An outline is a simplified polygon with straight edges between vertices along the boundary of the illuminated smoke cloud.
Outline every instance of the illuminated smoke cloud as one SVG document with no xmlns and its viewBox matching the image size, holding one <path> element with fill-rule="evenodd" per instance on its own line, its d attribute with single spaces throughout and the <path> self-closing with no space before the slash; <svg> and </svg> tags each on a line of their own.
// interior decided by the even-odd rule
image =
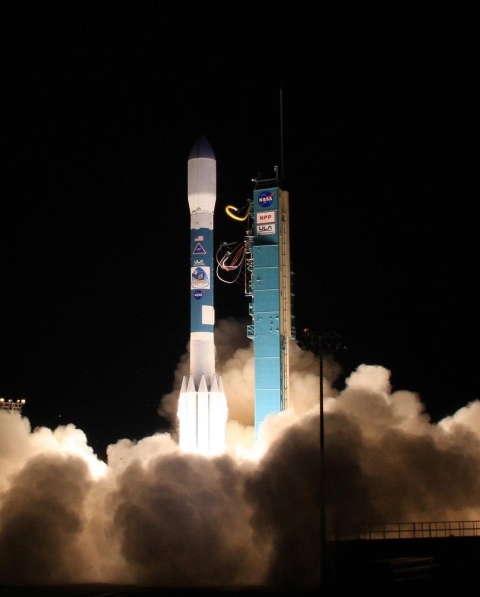
<svg viewBox="0 0 480 597">
<path fill-rule="evenodd" d="M 226 454 L 214 459 L 181 452 L 171 434 L 163 433 L 134 442 L 124 438 L 107 448 L 108 466 L 95 457 L 83 432 L 70 424 L 53 430 L 42 428 L 32 430 L 27 418 L 0 411 L 0 577 L 4 583 L 25 584 L 105 582 L 169 586 L 210 586 L 256 584 L 304 587 L 317 586 L 320 537 L 319 486 L 319 369 L 317 357 L 291 343 L 290 410 L 268 417 L 261 431 L 258 449 L 253 452 L 253 351 L 245 340 L 243 323 L 227 320 L 221 322 L 215 339 L 231 417 L 227 429 L 228 448 Z M 361 365 L 347 377 L 344 389 L 333 390 L 340 368 L 334 361 L 325 361 L 326 515 L 330 526 L 356 523 L 457 520 L 480 519 L 480 402 L 473 402 L 439 423 L 432 424 L 419 396 L 407 390 L 391 391 L 390 372 L 380 365 Z M 175 389 L 162 400 L 161 410 L 174 416 L 180 380 L 188 366 L 188 356 L 182 357 L 175 373 Z"/>
<path fill-rule="evenodd" d="M 89 488 L 87 464 L 79 458 L 71 456 L 51 455 L 49 456 L 37 456 L 28 461 L 15 478 L 11 487 L 2 497 L 0 536 L 0 578 L 6 583 L 23 583 L 27 578 L 30 583 L 41 584 L 60 582 L 72 582 L 76 580 L 83 565 L 82 554 L 75 542 L 83 528 L 83 503 Z"/>
<path fill-rule="evenodd" d="M 261 537 L 254 543 L 249 521 L 252 514 L 251 507 L 244 498 L 244 474 L 229 456 L 208 459 L 201 456 L 176 453 L 153 461 L 146 467 L 138 462 L 128 468 L 119 480 L 118 490 L 112 497 L 115 514 L 113 521 L 125 559 L 132 568 L 137 582 L 165 586 L 218 586 L 232 584 L 258 584 L 264 581 L 264 564 L 269 547 Z"/>
</svg>

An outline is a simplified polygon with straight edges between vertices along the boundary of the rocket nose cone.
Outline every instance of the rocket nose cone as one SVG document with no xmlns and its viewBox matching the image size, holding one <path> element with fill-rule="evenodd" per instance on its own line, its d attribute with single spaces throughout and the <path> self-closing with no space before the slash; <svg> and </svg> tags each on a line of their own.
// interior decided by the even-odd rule
<svg viewBox="0 0 480 597">
<path fill-rule="evenodd" d="M 205 158 L 216 159 L 214 154 L 211 146 L 208 141 L 204 136 L 200 136 L 194 144 L 192 148 L 189 156 L 189 160 L 201 158 Z"/>
</svg>

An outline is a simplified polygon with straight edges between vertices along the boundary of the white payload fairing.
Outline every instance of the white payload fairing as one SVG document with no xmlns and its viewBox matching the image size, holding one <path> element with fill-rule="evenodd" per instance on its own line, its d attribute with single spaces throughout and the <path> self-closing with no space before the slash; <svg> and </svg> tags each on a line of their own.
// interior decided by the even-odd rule
<svg viewBox="0 0 480 597">
<path fill-rule="evenodd" d="M 225 451 L 225 433 L 228 410 L 221 378 L 215 372 L 216 358 L 214 340 L 214 262 L 213 243 L 214 211 L 216 200 L 216 160 L 211 146 L 204 137 L 200 137 L 193 146 L 188 159 L 188 199 L 191 219 L 190 268 L 191 325 L 190 342 L 190 376 L 184 377 L 181 388 L 178 409 L 179 431 L 179 446 L 186 451 L 192 451 L 204 454 L 218 454 Z"/>
</svg>

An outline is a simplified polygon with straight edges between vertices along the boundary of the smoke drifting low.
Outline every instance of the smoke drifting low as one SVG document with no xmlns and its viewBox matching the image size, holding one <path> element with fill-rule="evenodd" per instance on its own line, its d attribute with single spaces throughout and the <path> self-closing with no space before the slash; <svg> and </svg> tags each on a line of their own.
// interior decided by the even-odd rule
<svg viewBox="0 0 480 597">
<path fill-rule="evenodd" d="M 133 442 L 125 438 L 108 447 L 108 465 L 96 458 L 84 433 L 72 424 L 52 430 L 42 428 L 32 429 L 27 418 L 0 411 L 0 583 L 22 584 L 77 583 L 93 582 L 165 586 L 271 585 L 313 587 L 319 583 L 320 510 L 319 505 L 319 368 L 316 356 L 291 342 L 290 409 L 267 419 L 257 446 L 253 447 L 253 352 L 245 337 L 244 326 L 230 319 L 219 322 L 215 335 L 220 367 L 230 411 L 227 434 L 228 449 L 224 455 L 212 458 L 180 452 L 172 434 L 162 433 Z M 391 392 L 389 371 L 379 365 L 362 364 L 347 378 L 344 389 L 332 390 L 341 368 L 332 360 L 324 366 L 327 518 L 330 524 L 480 519 L 480 402 L 474 402 L 437 424 L 432 424 L 417 394 L 407 391 Z M 189 365 L 185 355 L 178 364 L 174 391 L 162 399 L 160 410 L 174 419 L 180 382 Z"/>
</svg>

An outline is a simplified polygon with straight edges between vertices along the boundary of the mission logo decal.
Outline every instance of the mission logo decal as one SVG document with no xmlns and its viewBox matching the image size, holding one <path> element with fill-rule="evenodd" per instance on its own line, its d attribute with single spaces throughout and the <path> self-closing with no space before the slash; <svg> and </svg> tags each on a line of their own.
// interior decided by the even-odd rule
<svg viewBox="0 0 480 597">
<path fill-rule="evenodd" d="M 274 223 L 276 220 L 276 210 L 272 211 L 260 212 L 256 214 L 256 222 L 257 224 L 268 223 Z"/>
<path fill-rule="evenodd" d="M 196 255 L 202 254 L 206 254 L 206 251 L 203 246 L 199 243 L 197 243 L 193 251 L 193 254 Z"/>
<path fill-rule="evenodd" d="M 202 267 L 199 266 L 191 268 L 191 289 L 210 289 L 210 267 Z"/>
</svg>

